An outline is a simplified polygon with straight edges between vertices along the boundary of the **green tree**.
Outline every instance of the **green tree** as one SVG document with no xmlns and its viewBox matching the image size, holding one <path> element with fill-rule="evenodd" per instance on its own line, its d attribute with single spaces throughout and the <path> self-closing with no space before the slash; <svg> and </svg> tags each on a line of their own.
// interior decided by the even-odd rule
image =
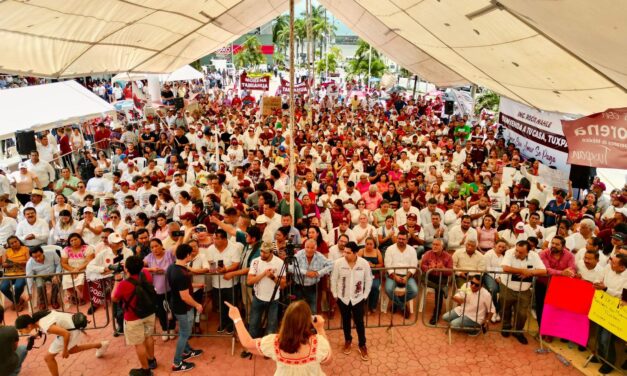
<svg viewBox="0 0 627 376">
<path fill-rule="evenodd" d="M 499 112 L 500 96 L 496 93 L 488 89 L 484 89 L 481 94 L 479 94 L 476 100 L 475 107 L 475 112 L 478 113 L 483 109 L 486 109 L 495 112 Z"/>
<path fill-rule="evenodd" d="M 321 57 L 321 58 L 316 65 L 316 70 L 318 74 L 322 73 L 327 71 L 327 60 L 328 62 L 328 72 L 333 74 L 336 70 L 338 65 L 342 59 L 341 51 L 339 47 L 333 45 L 327 55 Z"/>
<path fill-rule="evenodd" d="M 265 58 L 261 52 L 261 45 L 259 40 L 257 36 L 251 36 L 244 42 L 242 46 L 240 51 L 235 55 L 235 65 L 239 68 L 246 67 L 250 67 L 255 68 L 259 65 L 265 62 Z"/>
<path fill-rule="evenodd" d="M 352 75 L 360 78 L 364 77 L 367 81 L 371 77 L 376 77 L 380 78 L 385 72 L 386 67 L 380 56 L 380 53 L 375 49 L 371 49 L 368 43 L 360 39 L 358 42 L 358 47 L 352 60 L 348 61 L 348 72 Z M 370 64 L 370 77 L 368 77 L 369 66 Z"/>
</svg>

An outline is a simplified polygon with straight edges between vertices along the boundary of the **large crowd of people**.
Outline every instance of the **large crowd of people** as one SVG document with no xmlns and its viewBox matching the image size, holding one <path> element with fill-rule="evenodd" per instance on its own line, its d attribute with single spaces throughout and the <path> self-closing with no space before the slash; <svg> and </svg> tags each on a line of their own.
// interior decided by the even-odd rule
<svg viewBox="0 0 627 376">
<path fill-rule="evenodd" d="M 272 357 L 288 368 L 304 365 L 274 353 L 273 340 L 252 341 L 278 331 L 289 296 L 305 301 L 311 312 L 331 319 L 338 309 L 344 326 L 344 354 L 351 353 L 351 319 L 357 328 L 359 357 L 369 360 L 363 318 L 383 308 L 380 302 L 387 297 L 392 311 L 410 318 L 409 302 L 417 297 L 420 284 L 435 289 L 435 304 L 428 323 L 436 326 L 441 319 L 474 333 L 502 321 L 503 337 L 511 334 L 524 345 L 528 342 L 522 331 L 532 307 L 539 323 L 550 276 L 559 275 L 583 279 L 619 298 L 627 286 L 627 188 L 608 191 L 605 184 L 596 177 L 581 192 L 538 184 L 532 191 L 529 177 L 537 175 L 540 161 L 525 159 L 515 145 L 506 143 L 492 118 L 444 115 L 442 100 L 369 91 L 365 96 L 326 94 L 324 88 L 315 89 L 312 100 L 296 100 L 294 138 L 290 138 L 287 104 L 270 115 L 262 115 L 260 101 L 249 93 L 232 94 L 215 85 L 205 94 L 196 94 L 194 109 L 166 107 L 157 114 L 132 123 L 111 119 L 43 132 L 37 136 L 37 147 L 15 171 L 0 172 L 0 239 L 4 275 L 16 278 L 2 282 L 5 305 L 20 312 L 33 295 L 36 310 L 53 312 L 76 305 L 94 313 L 113 298 L 117 328 L 136 349 L 142 367 L 135 374 L 147 374 L 157 366 L 153 345 L 178 337 L 172 371 L 186 371 L 195 367 L 188 359 L 202 355 L 202 350 L 190 348 L 188 337 L 200 331 L 208 305 L 219 312 L 217 333 L 232 333 L 236 328 L 250 351 Z M 57 313 L 21 318 L 22 331 L 37 327 L 54 334 L 69 329 L 68 317 Z M 604 363 L 600 372 L 610 372 L 616 359 L 616 336 L 599 326 L 597 344 Z M 137 285 L 156 301 L 153 312 L 137 313 L 138 302 L 124 305 Z M 319 339 L 312 343 L 320 354 L 304 363 L 327 361 L 329 342 Z M 162 100 L 188 96 L 184 86 L 163 86 Z M 446 312 L 443 301 L 450 284 L 455 286 L 457 307 Z M 503 184 L 503 168 L 516 170 L 511 185 Z M 97 348 L 101 356 L 108 344 L 99 343 L 80 346 L 77 351 Z M 126 95 L 115 83 L 111 89 L 112 100 Z M 73 351 L 54 341 L 55 354 Z M 59 374 L 53 355 L 48 363 L 52 374 Z M 151 340 L 155 320 L 161 337 Z M 295 353 L 307 350 L 280 342 Z M 293 156 L 295 176 L 288 174 Z M 120 272 L 123 268 L 130 277 L 122 281 Z M 75 331 L 66 337 L 75 345 Z M 250 335 L 238 325 L 244 320 Z M 287 258 L 286 274 L 280 273 Z"/>
</svg>

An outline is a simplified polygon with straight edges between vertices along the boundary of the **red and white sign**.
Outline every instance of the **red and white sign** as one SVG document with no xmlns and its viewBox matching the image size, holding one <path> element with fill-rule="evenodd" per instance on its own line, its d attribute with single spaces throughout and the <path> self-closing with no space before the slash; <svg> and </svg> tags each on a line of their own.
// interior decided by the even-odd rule
<svg viewBox="0 0 627 376">
<path fill-rule="evenodd" d="M 603 112 L 594 114 L 574 120 L 562 120 L 562 127 L 568 143 L 568 163 L 601 168 L 610 168 L 627 169 L 627 107 L 625 108 L 609 109 Z"/>
<path fill-rule="evenodd" d="M 294 84 L 294 94 L 300 95 L 309 93 L 309 86 L 307 82 L 308 81 L 302 81 L 302 82 Z M 281 95 L 285 94 L 288 95 L 290 91 L 290 85 L 289 81 L 281 79 L 281 84 L 277 90 L 277 95 Z"/>
<path fill-rule="evenodd" d="M 258 90 L 265 91 L 269 90 L 269 80 L 270 80 L 269 76 L 255 77 L 251 77 L 247 76 L 246 72 L 243 72 L 240 78 L 240 88 L 243 90 Z"/>
</svg>

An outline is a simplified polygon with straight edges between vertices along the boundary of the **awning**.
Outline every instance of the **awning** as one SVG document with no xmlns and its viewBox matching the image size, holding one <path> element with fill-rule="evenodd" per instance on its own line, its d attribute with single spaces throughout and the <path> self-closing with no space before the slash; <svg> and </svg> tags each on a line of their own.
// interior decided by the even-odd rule
<svg viewBox="0 0 627 376">
<path fill-rule="evenodd" d="M 195 69 L 189 65 L 186 65 L 170 73 L 166 74 L 159 74 L 159 80 L 162 82 L 183 81 L 194 80 L 203 78 L 203 74 Z M 142 73 L 125 72 L 115 75 L 111 80 L 112 82 L 123 81 L 125 82 L 132 81 L 146 80 L 151 74 L 147 73 Z"/>
<path fill-rule="evenodd" d="M 29 130 L 40 131 L 81 122 L 115 113 L 114 107 L 75 81 L 70 80 L 62 82 L 4 90 L 0 90 L 0 139 L 5 139 L 13 136 L 17 130 Z"/>
<path fill-rule="evenodd" d="M 332 13 L 365 40 L 422 79 L 440 86 L 456 86 L 473 83 L 486 87 L 506 97 L 539 109 L 568 113 L 587 114 L 625 105 L 627 98 L 627 2 L 611 0 L 529 0 L 525 1 L 503 0 L 320 0 Z M 64 77 L 116 72 L 167 73 L 214 51 L 287 10 L 288 0 L 183 0 L 162 2 L 150 0 L 125 1 L 121 0 L 0 1 L 0 43 L 8 51 L 0 56 L 0 71 L 29 75 Z"/>
</svg>

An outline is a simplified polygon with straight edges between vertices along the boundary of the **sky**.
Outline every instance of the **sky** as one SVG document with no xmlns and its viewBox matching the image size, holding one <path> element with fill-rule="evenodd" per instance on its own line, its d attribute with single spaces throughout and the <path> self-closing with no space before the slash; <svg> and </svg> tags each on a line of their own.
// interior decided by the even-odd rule
<svg viewBox="0 0 627 376">
<path fill-rule="evenodd" d="M 355 35 L 355 33 L 347 27 L 347 26 L 337 19 L 335 19 L 336 31 L 336 35 L 342 35 L 340 36 L 351 35 Z M 301 0 L 296 2 L 295 9 L 295 13 L 297 16 L 305 12 L 305 1 Z M 333 22 L 333 17 L 330 11 L 327 11 L 327 15 L 329 22 Z M 316 6 L 320 5 L 319 0 L 312 0 L 312 6 Z"/>
</svg>

